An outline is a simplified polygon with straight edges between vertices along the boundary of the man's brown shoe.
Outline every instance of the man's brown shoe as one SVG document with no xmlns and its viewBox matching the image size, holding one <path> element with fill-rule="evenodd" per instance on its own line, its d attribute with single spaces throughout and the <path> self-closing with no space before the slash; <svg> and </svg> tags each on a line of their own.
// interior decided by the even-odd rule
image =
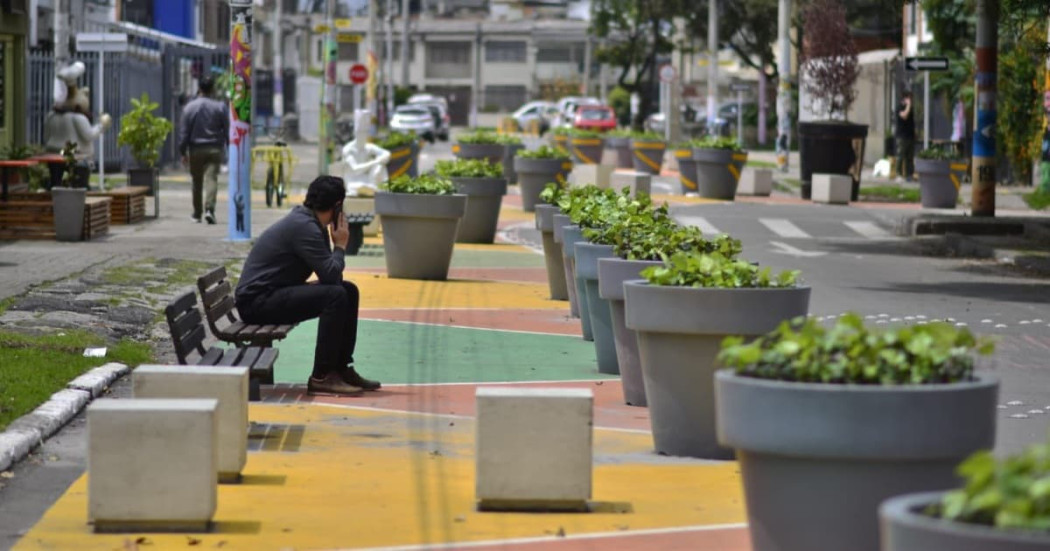
<svg viewBox="0 0 1050 551">
<path fill-rule="evenodd" d="M 358 374 L 352 364 L 344 369 L 341 373 L 343 381 L 350 385 L 361 388 L 366 391 L 375 391 L 381 389 L 381 383 L 378 381 L 367 379 Z"/>
<path fill-rule="evenodd" d="M 308 381 L 308 386 L 307 393 L 310 395 L 319 395 L 317 394 L 344 396 L 360 396 L 364 390 L 360 387 L 352 385 L 345 381 L 343 379 L 338 372 L 333 371 L 328 373 L 322 380 L 311 376 Z"/>
</svg>

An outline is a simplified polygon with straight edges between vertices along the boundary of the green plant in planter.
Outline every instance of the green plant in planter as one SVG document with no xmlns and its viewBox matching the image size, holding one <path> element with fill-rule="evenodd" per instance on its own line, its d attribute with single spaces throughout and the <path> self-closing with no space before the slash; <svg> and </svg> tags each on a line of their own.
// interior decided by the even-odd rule
<svg viewBox="0 0 1050 551">
<path fill-rule="evenodd" d="M 497 134 L 497 143 L 503 145 L 522 145 L 523 143 L 522 139 L 517 136 L 506 134 Z"/>
<path fill-rule="evenodd" d="M 598 238 L 604 240 L 609 239 L 614 246 L 614 253 L 621 258 L 629 260 L 664 261 L 677 253 L 689 252 L 708 253 L 717 253 L 728 258 L 736 257 L 743 250 L 740 241 L 723 234 L 711 239 L 705 238 L 699 228 L 692 226 L 681 226 L 671 218 L 665 204 L 651 211 L 650 217 L 642 213 L 617 220 L 605 230 L 611 236 Z"/>
<path fill-rule="evenodd" d="M 557 205 L 566 193 L 566 189 L 564 185 L 557 182 L 551 182 L 546 185 L 540 195 L 540 200 L 551 205 Z"/>
<path fill-rule="evenodd" d="M 562 212 L 566 214 L 574 224 L 589 227 L 600 222 L 603 210 L 607 208 L 609 203 L 615 202 L 617 194 L 613 189 L 601 189 L 594 185 L 587 186 L 571 188 L 558 204 Z"/>
<path fill-rule="evenodd" d="M 569 156 L 568 153 L 559 150 L 550 146 L 544 145 L 535 150 L 530 150 L 522 149 L 517 152 L 516 157 L 527 159 L 561 159 L 568 160 Z"/>
<path fill-rule="evenodd" d="M 492 164 L 486 159 L 457 159 L 453 160 L 440 160 L 436 162 L 435 170 L 438 175 L 447 178 L 502 178 L 503 174 L 503 168 L 502 164 Z"/>
<path fill-rule="evenodd" d="M 642 271 L 641 275 L 652 285 L 691 287 L 748 288 L 795 287 L 799 271 L 784 271 L 774 277 L 769 268 L 760 268 L 747 261 L 715 253 L 679 252 L 669 257 L 662 266 L 652 266 Z"/>
<path fill-rule="evenodd" d="M 596 131 L 580 129 L 570 128 L 568 134 L 571 138 L 588 139 L 600 138 L 604 135 Z"/>
<path fill-rule="evenodd" d="M 958 329 L 947 323 L 934 323 L 883 330 L 868 329 L 858 315 L 851 313 L 841 317 L 833 328 L 827 329 L 812 319 L 804 320 L 798 319 L 782 323 L 775 331 L 750 343 L 734 336 L 725 340 L 719 359 L 725 366 L 734 368 L 738 374 L 750 377 L 788 381 L 842 384 L 869 384 L 882 385 L 947 383 L 973 380 L 974 353 L 990 354 L 994 348 L 991 342 L 978 340 L 966 328 Z"/>
<path fill-rule="evenodd" d="M 569 127 L 558 127 L 551 130 L 549 134 L 556 135 L 565 135 L 567 136 L 572 134 L 573 129 Z"/>
<path fill-rule="evenodd" d="M 423 174 L 416 178 L 412 178 L 406 175 L 401 176 L 380 185 L 380 189 L 394 193 L 426 194 L 435 195 L 451 195 L 455 193 L 455 187 L 450 180 L 444 177 L 433 174 Z"/>
<path fill-rule="evenodd" d="M 418 140 L 417 139 L 414 133 L 405 133 L 396 131 L 392 131 L 385 136 L 376 140 L 376 145 L 384 149 L 391 150 L 411 145 Z"/>
<path fill-rule="evenodd" d="M 457 139 L 458 142 L 464 144 L 472 144 L 495 145 L 505 143 L 501 141 L 501 136 L 493 132 L 475 132 L 461 135 Z"/>
<path fill-rule="evenodd" d="M 131 100 L 132 109 L 122 117 L 120 122 L 121 126 L 117 141 L 118 145 L 129 147 L 140 168 L 153 168 L 159 160 L 160 149 L 174 127 L 172 123 L 164 118 L 152 114 L 160 105 L 151 101 L 148 94 L 144 93 L 140 98 Z"/>
<path fill-rule="evenodd" d="M 963 488 L 946 493 L 939 504 L 930 506 L 925 514 L 953 521 L 991 526 L 1004 529 L 1035 530 L 1050 533 L 1050 441 L 1029 446 L 1019 454 L 997 461 L 990 451 L 978 451 L 960 464 L 957 470 L 958 475 L 966 481 Z"/>
<path fill-rule="evenodd" d="M 934 147 L 925 149 L 917 153 L 916 157 L 921 159 L 928 160 L 950 161 L 958 158 L 958 156 L 952 151 L 948 149 Z"/>
<path fill-rule="evenodd" d="M 636 133 L 629 128 L 619 128 L 608 131 L 605 136 L 616 138 L 631 138 Z"/>
<path fill-rule="evenodd" d="M 664 136 L 658 133 L 650 131 L 646 131 L 642 132 L 635 131 L 632 132 L 630 137 L 635 141 L 650 142 L 664 142 Z"/>
<path fill-rule="evenodd" d="M 678 147 L 684 149 L 688 148 L 701 149 L 711 149 L 728 150 L 736 152 L 742 151 L 742 149 L 733 138 L 714 136 L 707 136 L 702 138 L 688 141 Z"/>
<path fill-rule="evenodd" d="M 0 151 L 0 159 L 9 160 L 24 160 L 38 153 L 38 148 L 31 145 L 11 145 Z"/>
</svg>

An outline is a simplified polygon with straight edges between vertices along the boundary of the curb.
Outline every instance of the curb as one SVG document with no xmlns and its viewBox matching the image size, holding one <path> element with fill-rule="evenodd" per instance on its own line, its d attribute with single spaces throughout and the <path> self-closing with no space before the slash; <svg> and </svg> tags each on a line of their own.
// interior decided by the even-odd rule
<svg viewBox="0 0 1050 551">
<path fill-rule="evenodd" d="M 91 400 L 98 397 L 116 380 L 131 371 L 127 366 L 117 363 L 109 363 L 93 369 L 69 382 L 66 388 L 55 393 L 46 402 L 27 414 L 13 421 L 0 435 L 0 471 L 4 471 L 23 459 L 35 448 L 48 438 L 57 432 L 80 412 Z"/>
</svg>

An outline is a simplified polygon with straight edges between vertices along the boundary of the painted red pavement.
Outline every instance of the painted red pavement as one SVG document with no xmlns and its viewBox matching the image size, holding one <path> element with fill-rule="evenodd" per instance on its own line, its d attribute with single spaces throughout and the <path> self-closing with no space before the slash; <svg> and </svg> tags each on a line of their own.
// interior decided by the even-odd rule
<svg viewBox="0 0 1050 551">
<path fill-rule="evenodd" d="M 423 323 L 439 325 L 500 330 L 547 333 L 582 337 L 581 321 L 570 317 L 567 310 L 507 310 L 455 309 L 362 309 L 359 314 L 360 319 Z"/>
</svg>

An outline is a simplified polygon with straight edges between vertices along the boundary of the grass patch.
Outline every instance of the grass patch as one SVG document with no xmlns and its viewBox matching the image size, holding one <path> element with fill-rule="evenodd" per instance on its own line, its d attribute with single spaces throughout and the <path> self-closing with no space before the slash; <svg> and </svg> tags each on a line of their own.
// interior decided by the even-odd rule
<svg viewBox="0 0 1050 551">
<path fill-rule="evenodd" d="M 920 193 L 919 189 L 890 185 L 861 187 L 859 194 L 862 200 L 866 199 L 880 201 L 907 202 L 920 202 Z"/>
<path fill-rule="evenodd" d="M 794 178 L 781 178 L 779 181 L 789 186 L 797 189 L 801 187 L 801 180 Z"/>
<path fill-rule="evenodd" d="M 1046 209 L 1050 204 L 1050 194 L 1041 190 L 1036 190 L 1036 191 L 1022 195 L 1025 202 L 1031 209 L 1038 210 Z"/>
<path fill-rule="evenodd" d="M 777 169 L 777 163 L 768 161 L 758 160 L 747 160 L 746 166 L 757 168 L 762 168 Z"/>
<path fill-rule="evenodd" d="M 0 316 L 9 308 L 16 303 L 17 297 L 8 297 L 0 300 Z"/>
<path fill-rule="evenodd" d="M 82 356 L 83 348 L 90 346 L 103 346 L 105 341 L 100 337 L 83 331 L 72 331 L 61 334 L 34 336 L 0 330 L 0 365 L 4 366 L 0 371 L 0 430 L 4 429 L 10 422 L 34 409 L 64 387 L 72 379 L 90 369 L 109 362 L 119 362 L 133 367 L 152 361 L 153 354 L 149 344 L 126 340 L 109 347 L 105 358 L 87 358 Z"/>
</svg>

